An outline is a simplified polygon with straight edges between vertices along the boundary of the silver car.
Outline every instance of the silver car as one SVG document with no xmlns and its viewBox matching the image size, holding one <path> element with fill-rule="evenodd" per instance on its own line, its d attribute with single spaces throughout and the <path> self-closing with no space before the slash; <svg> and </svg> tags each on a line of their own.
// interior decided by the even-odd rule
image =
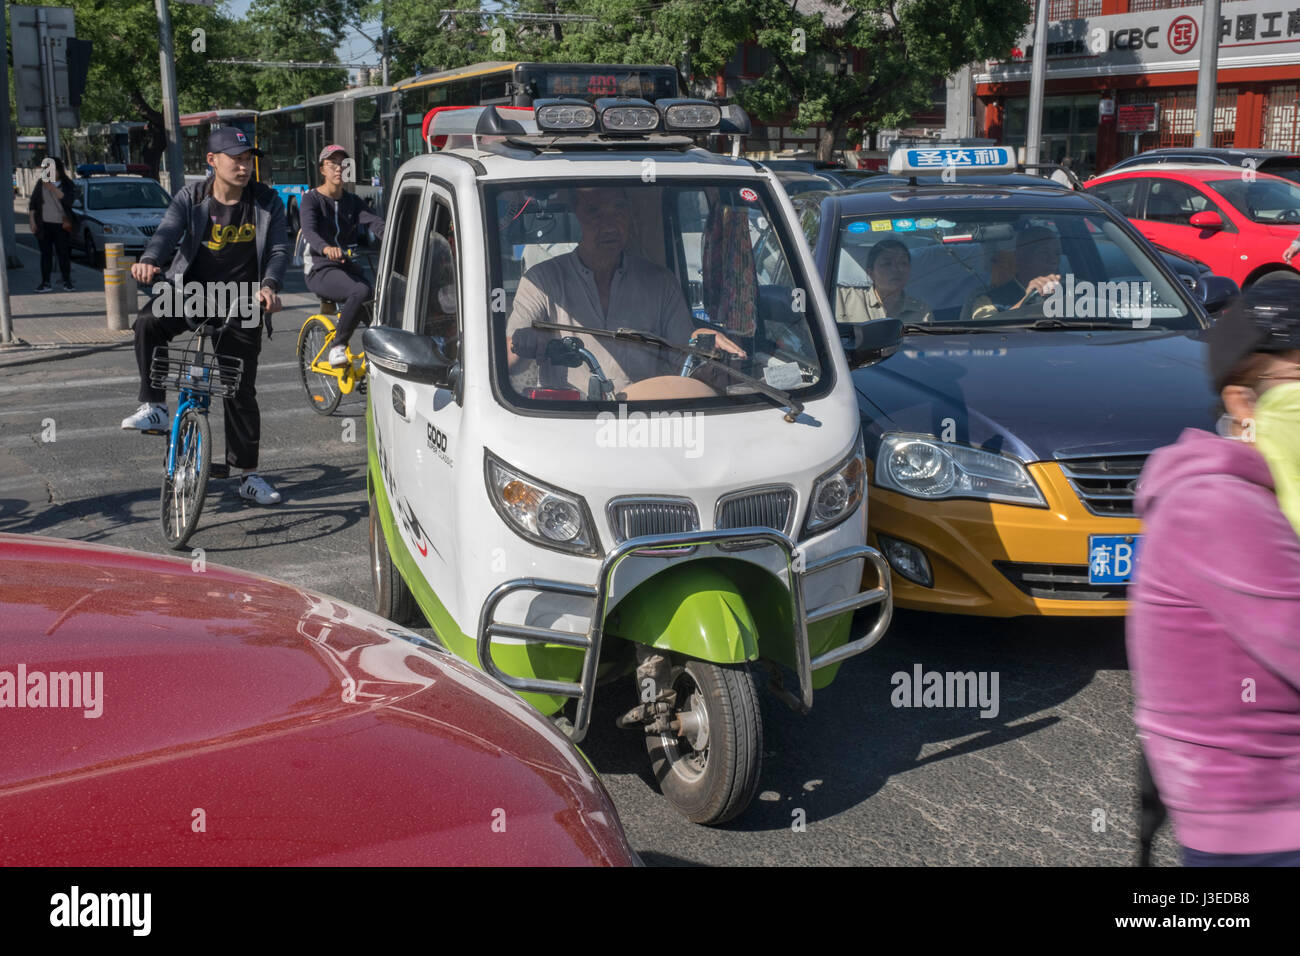
<svg viewBox="0 0 1300 956">
<path fill-rule="evenodd" d="M 168 193 L 154 180 L 138 176 L 93 176 L 75 180 L 81 194 L 73 207 L 77 215 L 72 245 L 82 251 L 91 265 L 102 266 L 104 245 L 111 242 L 122 242 L 128 255 L 139 255 L 160 223 L 171 199 Z"/>
</svg>

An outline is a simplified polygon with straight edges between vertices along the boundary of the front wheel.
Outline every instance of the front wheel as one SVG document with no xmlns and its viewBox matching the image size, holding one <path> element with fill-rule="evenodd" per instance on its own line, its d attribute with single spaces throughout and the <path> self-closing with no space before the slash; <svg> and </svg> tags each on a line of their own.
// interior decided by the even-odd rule
<svg viewBox="0 0 1300 956">
<path fill-rule="evenodd" d="M 758 788 L 762 757 L 763 731 L 759 697 L 749 664 L 721 665 L 692 659 L 675 663 L 671 670 L 672 688 L 677 692 L 674 718 L 681 733 L 646 735 L 646 745 L 654 773 L 663 793 L 676 810 L 692 822 L 710 825 L 723 823 L 736 817 L 748 806 Z"/>
<path fill-rule="evenodd" d="M 171 478 L 164 476 L 160 499 L 162 533 L 169 547 L 175 550 L 184 548 L 196 526 L 202 511 L 211 466 L 211 444 L 208 418 L 191 407 L 183 413 L 177 431 L 175 468 Z"/>
<path fill-rule="evenodd" d="M 374 491 L 369 494 L 369 547 L 375 610 L 378 615 L 405 627 L 420 627 L 426 623 L 413 595 L 392 559 L 388 549 L 378 511 Z"/>
<path fill-rule="evenodd" d="M 321 315 L 308 317 L 300 332 L 297 348 L 297 357 L 301 380 L 311 407 L 319 414 L 326 416 L 331 415 L 339 405 L 341 398 L 339 379 L 333 375 L 312 370 L 312 362 L 321 354 L 326 342 L 334 331 L 331 324 Z"/>
</svg>

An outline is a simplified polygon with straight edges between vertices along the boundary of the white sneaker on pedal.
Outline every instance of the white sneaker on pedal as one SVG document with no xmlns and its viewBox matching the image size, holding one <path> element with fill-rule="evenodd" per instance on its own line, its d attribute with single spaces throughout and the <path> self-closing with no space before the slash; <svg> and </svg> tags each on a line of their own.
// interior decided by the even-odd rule
<svg viewBox="0 0 1300 956">
<path fill-rule="evenodd" d="M 347 354 L 346 347 L 342 345 L 331 347 L 328 358 L 329 364 L 333 367 L 342 367 L 348 365 L 349 361 Z"/>
<path fill-rule="evenodd" d="M 122 420 L 120 428 L 124 430 L 165 430 L 170 427 L 171 419 L 170 413 L 164 404 L 146 402 L 141 404 L 135 413 Z"/>
<path fill-rule="evenodd" d="M 281 495 L 256 473 L 248 473 L 243 476 L 239 488 L 239 493 L 242 498 L 264 505 L 279 503 L 281 499 Z"/>
</svg>

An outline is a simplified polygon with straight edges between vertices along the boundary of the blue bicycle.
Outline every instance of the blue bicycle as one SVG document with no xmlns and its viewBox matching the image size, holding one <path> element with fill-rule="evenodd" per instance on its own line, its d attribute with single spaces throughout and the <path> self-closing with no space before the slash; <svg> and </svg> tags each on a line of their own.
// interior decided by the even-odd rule
<svg viewBox="0 0 1300 956">
<path fill-rule="evenodd" d="M 152 358 L 150 376 L 153 387 L 178 390 L 178 409 L 171 426 L 160 498 L 162 532 L 167 545 L 176 551 L 184 548 L 196 527 L 202 511 L 209 477 L 228 477 L 228 465 L 212 463 L 212 444 L 208 416 L 211 399 L 233 396 L 238 390 L 243 371 L 243 359 L 216 355 L 215 347 L 221 336 L 236 320 L 233 312 L 218 329 L 208 322 L 195 330 L 185 348 L 156 347 Z"/>
</svg>

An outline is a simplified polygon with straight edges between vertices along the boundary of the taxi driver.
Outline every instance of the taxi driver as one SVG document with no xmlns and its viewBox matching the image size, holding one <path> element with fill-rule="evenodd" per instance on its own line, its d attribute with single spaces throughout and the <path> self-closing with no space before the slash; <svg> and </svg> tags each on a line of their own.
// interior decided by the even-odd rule
<svg viewBox="0 0 1300 956">
<path fill-rule="evenodd" d="M 534 265 L 520 280 L 507 323 L 510 375 L 519 376 L 536 361 L 540 386 L 548 388 L 576 388 L 585 394 L 588 369 L 556 366 L 545 359 L 546 344 L 555 333 L 531 328 L 536 320 L 582 328 L 631 329 L 652 333 L 668 341 L 685 345 L 697 333 L 715 334 L 715 348 L 743 357 L 746 353 L 728 337 L 710 328 L 696 328 L 675 274 L 627 250 L 631 227 L 631 206 L 624 188 L 598 187 L 572 190 L 573 207 L 581 232 L 577 249 Z M 582 340 L 620 394 L 629 384 L 657 376 L 678 374 L 684 355 L 643 344 L 587 335 Z"/>
</svg>

